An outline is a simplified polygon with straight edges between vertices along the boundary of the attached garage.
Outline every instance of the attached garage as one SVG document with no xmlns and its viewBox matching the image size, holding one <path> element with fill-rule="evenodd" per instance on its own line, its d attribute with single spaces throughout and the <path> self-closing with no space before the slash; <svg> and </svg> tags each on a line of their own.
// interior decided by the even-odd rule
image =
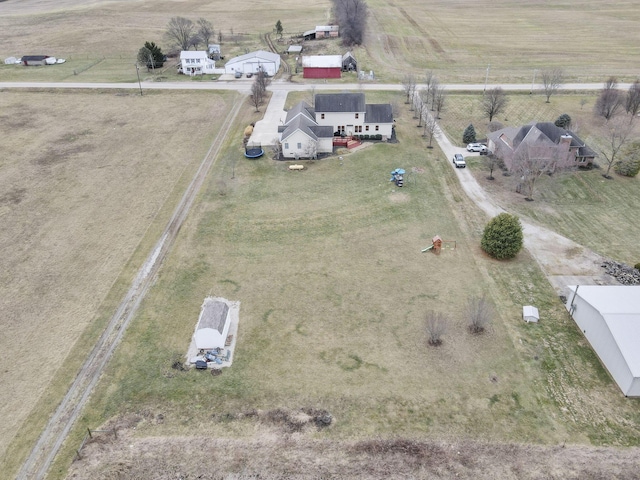
<svg viewBox="0 0 640 480">
<path fill-rule="evenodd" d="M 305 78 L 316 78 L 320 79 L 329 78 L 341 78 L 342 62 L 342 55 L 315 55 L 311 56 L 302 56 L 303 76 Z"/>
<path fill-rule="evenodd" d="M 605 286 L 582 285 L 569 287 L 570 291 L 567 300 L 566 307 L 607 370 L 625 395 L 629 397 L 640 397 L 640 286 Z"/>
</svg>

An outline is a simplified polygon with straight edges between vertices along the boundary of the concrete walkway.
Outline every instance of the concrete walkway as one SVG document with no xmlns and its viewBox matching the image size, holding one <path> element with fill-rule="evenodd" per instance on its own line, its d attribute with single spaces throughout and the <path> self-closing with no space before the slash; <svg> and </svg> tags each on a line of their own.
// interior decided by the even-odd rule
<svg viewBox="0 0 640 480">
<path fill-rule="evenodd" d="M 556 291 L 560 294 L 566 294 L 567 285 L 587 284 L 592 285 L 617 285 L 618 283 L 612 276 L 605 274 L 601 266 L 605 258 L 589 249 L 542 226 L 534 224 L 529 220 L 521 219 L 524 236 L 524 246 L 535 259 Z M 467 152 L 465 148 L 455 147 L 441 130 L 438 126 L 435 137 L 446 158 L 450 167 L 454 169 L 463 188 L 468 197 L 486 213 L 490 218 L 509 210 L 495 203 L 478 183 L 469 170 L 456 168 L 453 164 L 452 159 L 455 153 L 460 153 L 466 156 L 475 156 L 480 154 Z"/>
<path fill-rule="evenodd" d="M 271 91 L 272 95 L 269 103 L 264 114 L 263 119 L 257 122 L 248 143 L 249 146 L 254 145 L 260 145 L 264 148 L 273 146 L 278 138 L 278 126 L 283 125 L 286 118 L 286 113 L 284 109 L 288 91 L 284 90 Z"/>
</svg>

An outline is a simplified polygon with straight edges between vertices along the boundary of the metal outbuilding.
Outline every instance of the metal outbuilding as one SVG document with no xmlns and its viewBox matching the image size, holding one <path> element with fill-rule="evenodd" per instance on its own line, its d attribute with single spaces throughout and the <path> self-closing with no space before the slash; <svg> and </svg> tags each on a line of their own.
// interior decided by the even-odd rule
<svg viewBox="0 0 640 480">
<path fill-rule="evenodd" d="M 341 78 L 342 62 L 342 55 L 311 55 L 302 57 L 303 74 L 303 78 L 317 78 L 321 79 L 326 78 Z"/>
<path fill-rule="evenodd" d="M 640 397 L 640 286 L 582 285 L 569 287 L 570 292 L 567 297 L 566 307 L 576 323 L 611 376 L 625 395 L 629 397 Z"/>
</svg>

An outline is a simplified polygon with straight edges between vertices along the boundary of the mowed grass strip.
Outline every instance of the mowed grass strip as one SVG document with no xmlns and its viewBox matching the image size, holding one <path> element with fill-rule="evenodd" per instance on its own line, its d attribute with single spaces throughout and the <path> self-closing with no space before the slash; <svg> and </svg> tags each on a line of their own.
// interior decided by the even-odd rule
<svg viewBox="0 0 640 480">
<path fill-rule="evenodd" d="M 623 400 L 586 345 L 534 261 L 524 252 L 513 262 L 490 261 L 478 250 L 479 235 L 486 220 L 464 196 L 453 171 L 437 151 L 428 151 L 404 106 L 398 123 L 399 145 L 373 145 L 355 153 L 344 154 L 343 166 L 337 157 L 306 163 L 305 172 L 289 172 L 286 162 L 244 160 L 236 142 L 230 144 L 192 216 L 182 230 L 180 239 L 108 372 L 82 422 L 95 425 L 130 411 L 148 419 L 138 426 L 139 435 L 185 435 L 197 430 L 217 436 L 244 437 L 253 435 L 252 421 L 231 421 L 237 414 L 255 409 L 327 409 L 334 417 L 334 425 L 322 435 L 344 438 L 397 435 L 552 443 L 564 441 L 632 444 L 639 424 L 620 421 L 606 413 L 609 405 L 630 416 L 637 414 L 636 404 Z M 233 365 L 217 378 L 199 371 L 178 372 L 170 367 L 175 360 L 183 360 L 204 296 L 217 295 L 241 302 L 239 335 Z M 486 293 L 496 302 L 498 312 L 493 327 L 482 337 L 468 334 L 463 313 L 467 295 Z M 423 318 L 427 310 L 445 311 L 451 321 L 442 348 L 428 348 Z M 457 242 L 457 248 L 437 255 L 419 253 L 435 234 Z M 543 326 L 522 324 L 521 305 L 534 302 L 544 313 Z M 403 190 L 388 183 L 388 173 L 399 166 L 410 172 Z M 584 414 L 578 409 L 593 394 L 599 400 Z M 591 425 L 595 416 L 609 427 L 605 435 Z M 245 125 L 237 125 L 237 138 Z M 414 174 L 412 166 L 425 171 Z"/>
</svg>

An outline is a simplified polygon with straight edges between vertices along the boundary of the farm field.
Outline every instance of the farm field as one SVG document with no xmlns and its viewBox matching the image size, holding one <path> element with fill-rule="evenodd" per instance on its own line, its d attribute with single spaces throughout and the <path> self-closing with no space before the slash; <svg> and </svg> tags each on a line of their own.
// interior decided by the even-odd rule
<svg viewBox="0 0 640 480">
<path fill-rule="evenodd" d="M 353 49 L 363 71 L 373 70 L 379 82 L 398 82 L 408 71 L 420 75 L 427 69 L 434 71 L 442 83 L 527 83 L 533 80 L 534 70 L 561 66 L 570 82 L 602 82 L 612 74 L 622 82 L 634 81 L 640 74 L 640 67 L 629 61 L 640 53 L 639 11 L 633 2 L 617 2 L 604 5 L 594 0 L 564 3 L 497 1 L 453 1 L 429 0 L 422 2 L 369 0 L 370 13 L 365 46 Z M 221 32 L 223 54 L 228 58 L 265 46 L 260 36 L 273 31 L 277 19 L 283 22 L 284 40 L 278 44 L 284 52 L 292 36 L 331 21 L 330 2 L 326 0 L 303 5 L 291 0 L 222 2 L 218 0 L 204 2 L 192 0 L 180 1 L 85 2 L 67 0 L 63 3 L 40 0 L 8 0 L 0 3 L 0 57 L 45 53 L 67 59 L 68 63 L 50 68 L 22 68 L 0 65 L 0 81 L 136 81 L 134 63 L 139 48 L 147 41 L 154 41 L 168 53 L 170 49 L 162 37 L 170 17 L 180 15 L 195 20 L 200 17 L 209 18 L 217 32 Z M 313 53 L 344 53 L 337 41 L 308 42 Z M 185 79 L 176 75 L 172 66 L 155 75 L 148 75 L 149 80 Z"/>
<path fill-rule="evenodd" d="M 304 172 L 290 173 L 283 162 L 244 160 L 238 141 L 245 126 L 257 118 L 248 104 L 160 275 L 53 468 L 50 478 L 107 478 L 148 475 L 157 478 L 206 472 L 287 475 L 319 459 L 363 460 L 365 470 L 375 454 L 385 459 L 369 477 L 388 476 L 391 464 L 400 469 L 410 451 L 409 475 L 419 474 L 422 464 L 441 459 L 450 471 L 469 474 L 499 453 L 494 478 L 522 478 L 529 465 L 517 444 L 532 445 L 541 455 L 556 458 L 541 475 L 606 474 L 612 467 L 637 471 L 640 403 L 622 397 L 526 251 L 512 262 L 491 262 L 478 248 L 486 218 L 469 202 L 439 150 L 428 150 L 400 94 L 367 92 L 367 101 L 399 103 L 399 145 L 374 145 L 344 156 L 310 163 Z M 0 382 L 0 440 L 0 478 L 12 478 L 153 245 L 231 107 L 240 97 L 232 93 L 168 92 L 15 92 L 0 91 L 0 131 L 5 132 L 0 167 L 0 304 L 2 308 Z M 433 70 L 441 82 L 482 83 L 490 63 L 488 82 L 531 82 L 533 70 L 562 65 L 569 81 L 600 82 L 610 75 L 633 82 L 640 70 L 630 59 L 638 55 L 637 7 L 627 2 L 605 6 L 595 1 L 562 4 L 499 2 L 421 2 L 369 0 L 371 15 L 366 46 L 354 49 L 361 65 L 381 82 L 398 82 L 405 73 Z M 64 65 L 36 69 L 0 64 L 0 81 L 135 82 L 135 53 L 147 39 L 160 43 L 168 19 L 177 15 L 208 18 L 223 34 L 223 51 L 228 57 L 265 46 L 260 37 L 282 18 L 286 35 L 329 22 L 330 1 L 302 6 L 296 2 L 96 1 L 8 0 L 0 3 L 0 56 L 47 53 L 68 59 Z M 597 171 L 544 180 L 533 204 L 514 194 L 506 176 L 490 183 L 472 158 L 470 168 L 485 188 L 506 207 L 617 260 L 635 263 L 637 178 L 604 182 Z M 204 296 L 211 294 L 241 301 L 237 359 L 220 377 L 172 368 L 184 355 Z M 514 96 L 502 121 L 509 124 L 567 112 L 580 121 L 580 135 L 588 141 L 597 134 L 586 117 L 595 96 L 554 96 L 549 106 L 542 97 Z M 453 140 L 471 120 L 482 129 L 476 97 L 451 94 L 441 123 Z M 474 337 L 466 330 L 463 312 L 468 296 L 485 293 L 496 305 L 494 324 L 486 334 Z M 443 347 L 427 348 L 423 319 L 428 310 L 444 311 L 450 319 Z M 186 456 L 197 463 L 174 471 L 187 445 L 213 437 L 229 458 Z M 118 443 L 102 436 L 86 448 L 86 461 L 71 462 L 87 428 L 115 425 L 123 430 Z M 420 253 L 435 233 L 456 241 L 457 247 L 438 256 Z M 521 305 L 534 303 L 545 313 L 540 326 L 521 325 Z M 154 75 L 140 70 L 144 81 L 193 81 L 168 68 Z M 410 171 L 405 189 L 393 189 L 387 175 L 398 166 Z M 476 464 L 466 453 L 458 462 L 440 448 L 466 447 L 480 458 Z M 332 414 L 331 428 L 317 429 L 311 419 L 319 412 Z M 300 457 L 274 462 L 274 453 L 287 447 Z M 313 53 L 342 51 L 338 42 L 328 42 Z M 557 453 L 565 441 L 573 455 Z M 308 94 L 290 95 L 289 105 Z"/>
</svg>

